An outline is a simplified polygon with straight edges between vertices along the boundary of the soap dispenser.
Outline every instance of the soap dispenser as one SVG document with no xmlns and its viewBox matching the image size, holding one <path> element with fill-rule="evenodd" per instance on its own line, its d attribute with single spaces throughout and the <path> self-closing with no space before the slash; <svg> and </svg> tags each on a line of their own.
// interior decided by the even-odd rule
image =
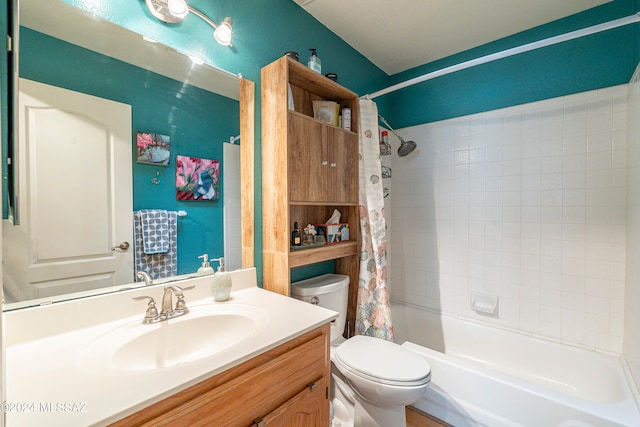
<svg viewBox="0 0 640 427">
<path fill-rule="evenodd" d="M 210 265 L 210 263 L 208 259 L 208 254 L 204 254 L 198 257 L 203 259 L 202 265 L 197 271 L 196 275 L 198 276 L 202 276 L 211 275 L 215 273 L 213 268 Z"/>
<path fill-rule="evenodd" d="M 223 257 L 214 260 L 219 262 L 220 265 L 217 271 L 213 277 L 213 283 L 212 288 L 213 292 L 214 300 L 220 302 L 227 301 L 230 296 L 232 284 L 232 280 L 230 274 L 226 271 L 225 266 L 225 262 Z"/>
<path fill-rule="evenodd" d="M 321 74 L 321 61 L 318 57 L 317 54 L 317 50 L 314 48 L 309 49 L 311 52 L 311 56 L 310 56 L 307 64 L 310 69 L 316 72 Z"/>
</svg>

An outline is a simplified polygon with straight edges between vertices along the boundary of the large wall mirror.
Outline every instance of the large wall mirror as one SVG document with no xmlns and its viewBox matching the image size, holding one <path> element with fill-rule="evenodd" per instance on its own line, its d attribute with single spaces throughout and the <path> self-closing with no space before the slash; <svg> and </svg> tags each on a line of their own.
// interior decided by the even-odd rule
<svg viewBox="0 0 640 427">
<path fill-rule="evenodd" d="M 3 155 L 11 158 L 8 174 L 15 182 L 3 190 L 3 288 L 7 310 L 121 289 L 143 283 L 134 273 L 141 268 L 136 251 L 141 249 L 149 256 L 156 250 L 139 239 L 146 233 L 134 219 L 142 209 L 169 214 L 171 257 L 167 256 L 167 244 L 155 258 L 144 261 L 162 282 L 195 273 L 203 260 L 197 257 L 206 253 L 211 258 L 225 256 L 225 221 L 243 225 L 243 237 L 233 234 L 226 239 L 238 239 L 236 247 L 245 247 L 241 240 L 252 241 L 253 200 L 251 175 L 253 168 L 253 83 L 225 71 L 194 61 L 187 55 L 110 22 L 98 18 L 60 0 L 19 0 L 18 75 L 14 79 L 14 140 Z M 193 201 L 176 189 L 179 178 L 187 181 Z M 242 254 L 242 266 L 252 265 L 252 246 Z M 226 147 L 241 133 L 240 148 Z M 139 19 L 149 19 L 141 4 Z M 232 177 L 225 187 L 225 173 Z"/>
</svg>

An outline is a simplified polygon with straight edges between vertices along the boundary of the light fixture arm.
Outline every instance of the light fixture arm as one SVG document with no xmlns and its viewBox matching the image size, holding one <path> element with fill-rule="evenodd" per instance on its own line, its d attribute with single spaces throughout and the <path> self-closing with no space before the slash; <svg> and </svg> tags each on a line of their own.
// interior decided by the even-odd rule
<svg viewBox="0 0 640 427">
<path fill-rule="evenodd" d="M 197 16 L 214 29 L 214 37 L 217 42 L 225 46 L 232 46 L 231 40 L 232 36 L 232 22 L 231 18 L 227 17 L 219 24 L 216 23 L 201 11 L 191 6 L 184 0 L 145 0 L 146 5 L 153 16 L 164 22 L 171 24 L 180 23 L 189 12 Z"/>
<path fill-rule="evenodd" d="M 189 12 L 199 17 L 211 26 L 214 30 L 218 28 L 218 25 L 207 16 L 203 13 L 197 9 L 189 5 L 188 8 Z"/>
</svg>

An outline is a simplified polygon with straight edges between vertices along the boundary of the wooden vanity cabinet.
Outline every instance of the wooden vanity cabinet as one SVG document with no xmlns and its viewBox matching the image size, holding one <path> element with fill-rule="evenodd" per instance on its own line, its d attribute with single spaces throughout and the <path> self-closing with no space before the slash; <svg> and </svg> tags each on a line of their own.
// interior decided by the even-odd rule
<svg viewBox="0 0 640 427">
<path fill-rule="evenodd" d="M 330 360 L 329 325 L 327 324 L 264 353 L 228 370 L 116 422 L 111 426 L 168 426 L 265 427 L 280 426 L 284 427 L 329 426 L 329 390 Z"/>
<path fill-rule="evenodd" d="M 350 276 L 350 292 L 347 319 L 353 322 L 355 318 L 355 296 L 357 292 L 359 267 L 359 230 L 358 130 L 359 110 L 358 95 L 296 61 L 284 56 L 261 69 L 262 141 L 262 170 L 263 288 L 289 296 L 291 269 L 321 262 L 334 260 L 334 272 Z M 341 222 L 349 224 L 349 241 L 310 248 L 290 248 L 290 237 L 294 222 L 298 222 L 301 231 L 308 224 L 323 224 L 332 214 L 335 208 L 341 212 Z M 352 130 L 348 130 L 314 119 L 313 101 L 332 101 L 351 110 Z"/>
</svg>

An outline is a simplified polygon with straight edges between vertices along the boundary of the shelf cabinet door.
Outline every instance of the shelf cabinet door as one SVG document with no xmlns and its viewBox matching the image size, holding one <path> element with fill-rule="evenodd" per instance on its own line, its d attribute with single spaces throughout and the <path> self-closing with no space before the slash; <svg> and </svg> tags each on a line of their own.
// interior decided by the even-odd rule
<svg viewBox="0 0 640 427">
<path fill-rule="evenodd" d="M 293 114 L 289 116 L 288 131 L 289 136 L 288 145 L 289 197 L 290 201 L 349 203 L 358 203 L 358 142 L 357 135 L 307 118 Z"/>
<path fill-rule="evenodd" d="M 341 203 L 358 203 L 358 139 L 356 135 L 334 128 L 327 128 L 327 140 L 329 165 L 327 179 L 327 201 Z"/>
<path fill-rule="evenodd" d="M 326 143 L 326 126 L 319 122 L 294 115 L 290 115 L 288 125 L 288 144 L 289 200 L 294 201 L 303 201 L 322 202 L 326 201 L 327 170 L 328 166 Z"/>
</svg>

